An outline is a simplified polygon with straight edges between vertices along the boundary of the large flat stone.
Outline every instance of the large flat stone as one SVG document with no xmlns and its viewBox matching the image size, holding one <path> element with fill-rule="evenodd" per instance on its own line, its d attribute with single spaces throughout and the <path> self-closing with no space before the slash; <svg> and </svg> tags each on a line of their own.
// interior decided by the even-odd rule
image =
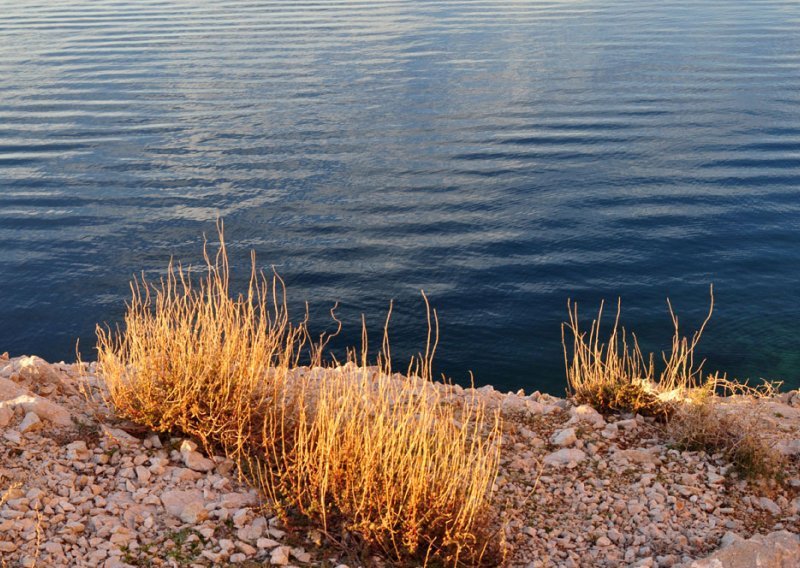
<svg viewBox="0 0 800 568">
<path fill-rule="evenodd" d="M 689 568 L 797 568 L 800 564 L 800 536 L 794 534 L 784 530 L 766 535 L 756 535 L 747 540 L 735 537 L 724 539 L 727 544 L 706 558 L 694 561 Z"/>
<path fill-rule="evenodd" d="M 11 408 L 21 407 L 27 412 L 34 412 L 42 419 L 59 426 L 70 426 L 72 423 L 71 414 L 63 407 L 35 394 L 34 394 L 10 380 L 4 378 L 0 378 L 0 406 Z"/>
</svg>

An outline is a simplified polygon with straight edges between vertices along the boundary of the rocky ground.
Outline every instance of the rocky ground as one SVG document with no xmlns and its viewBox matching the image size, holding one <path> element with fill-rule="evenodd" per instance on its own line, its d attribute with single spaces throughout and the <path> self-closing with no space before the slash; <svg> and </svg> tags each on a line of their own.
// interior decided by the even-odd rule
<svg viewBox="0 0 800 568">
<path fill-rule="evenodd" d="M 0 566 L 224 566 L 228 565 L 369 566 L 380 564 L 377 559 L 357 559 L 348 550 L 327 544 L 318 531 L 287 530 L 258 499 L 256 494 L 237 480 L 232 463 L 220 457 L 204 456 L 190 440 L 156 435 L 119 420 L 100 402 L 86 399 L 100 388 L 90 365 L 82 374 L 76 365 L 49 364 L 35 357 L 5 358 L 0 358 Z M 486 386 L 478 391 L 489 406 L 501 410 L 504 420 L 504 458 L 495 495 L 506 511 L 503 523 L 511 551 L 510 566 L 671 566 L 700 567 L 800 566 L 800 395 L 796 392 L 757 401 L 731 398 L 720 405 L 724 411 L 756 413 L 767 437 L 785 456 L 785 476 L 778 482 L 747 483 L 736 480 L 721 457 L 672 449 L 662 427 L 637 416 L 605 419 L 590 408 L 544 394 L 502 394 Z M 444 386 L 453 400 L 469 395 L 461 388 Z"/>
<path fill-rule="evenodd" d="M 736 545 L 739 557 L 751 548 L 762 556 L 762 564 L 754 562 L 742 566 L 800 566 L 800 463 L 800 397 L 793 393 L 780 400 L 773 399 L 747 402 L 747 412 L 758 412 L 769 437 L 786 456 L 785 482 L 739 482 L 721 457 L 672 449 L 662 427 L 639 416 L 605 419 L 588 406 L 573 406 L 569 401 L 544 395 L 524 397 L 490 393 L 505 412 L 505 459 L 501 471 L 500 492 L 519 513 L 514 516 L 514 564 L 531 567 L 548 566 L 735 566 L 698 563 L 721 545 Z M 739 542 L 756 533 L 772 534 L 768 545 Z M 788 546 L 788 551 L 777 553 L 776 541 Z M 767 563 L 766 551 L 775 556 L 774 563 Z M 739 403 L 731 400 L 722 405 Z"/>
</svg>

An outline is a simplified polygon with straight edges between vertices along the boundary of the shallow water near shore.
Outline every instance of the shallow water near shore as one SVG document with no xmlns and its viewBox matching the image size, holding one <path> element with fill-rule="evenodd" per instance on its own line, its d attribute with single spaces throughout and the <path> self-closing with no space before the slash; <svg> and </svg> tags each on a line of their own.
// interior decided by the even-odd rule
<svg viewBox="0 0 800 568">
<path fill-rule="evenodd" d="M 327 310 L 338 299 L 345 329 L 334 348 L 359 342 L 361 313 L 365 313 L 376 345 L 390 299 L 395 301 L 391 343 L 398 362 L 423 347 L 426 329 L 420 289 L 426 290 L 442 321 L 437 369 L 464 383 L 472 369 L 477 384 L 563 393 L 564 377 L 559 325 L 566 317 L 566 298 L 576 299 L 589 318 L 602 298 L 623 300 L 623 321 L 649 349 L 667 348 L 672 328 L 664 300 L 669 295 L 687 334 L 702 322 L 708 306 L 708 285 L 715 284 L 716 311 L 699 350 L 708 366 L 738 377 L 767 377 L 800 386 L 800 35 L 800 4 L 791 1 L 693 2 L 618 1 L 222 2 L 144 1 L 131 6 L 109 1 L 0 2 L 0 350 L 73 360 L 78 337 L 84 358 L 92 359 L 94 323 L 119 321 L 131 276 L 142 270 L 158 276 L 172 255 L 190 264 L 201 261 L 202 233 L 213 235 L 216 216 L 224 216 L 236 280 L 245 283 L 251 247 L 264 267 L 274 265 L 287 282 L 292 310 L 300 318 L 307 299 L 317 331 L 328 325 Z"/>
</svg>

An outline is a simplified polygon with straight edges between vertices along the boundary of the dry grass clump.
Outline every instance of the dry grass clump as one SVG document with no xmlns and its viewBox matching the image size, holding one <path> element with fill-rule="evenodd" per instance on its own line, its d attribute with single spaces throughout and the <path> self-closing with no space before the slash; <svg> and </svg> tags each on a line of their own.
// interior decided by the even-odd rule
<svg viewBox="0 0 800 568">
<path fill-rule="evenodd" d="M 783 470 L 783 457 L 763 436 L 759 410 L 756 399 L 760 396 L 770 396 L 774 392 L 771 384 L 756 389 L 724 381 L 721 387 L 724 391 L 747 394 L 747 399 L 737 406 L 736 412 L 720 410 L 714 388 L 699 389 L 692 394 L 691 398 L 679 406 L 669 423 L 667 429 L 677 448 L 692 451 L 703 451 L 710 455 L 719 454 L 731 464 L 733 472 L 744 478 L 777 478 Z"/>
<path fill-rule="evenodd" d="M 255 270 L 255 261 L 246 295 L 231 296 L 226 248 L 223 238 L 213 262 L 204 248 L 207 273 L 195 283 L 189 270 L 170 263 L 166 276 L 156 285 L 149 284 L 143 276 L 131 283 L 132 297 L 125 314 L 123 331 L 98 327 L 98 360 L 111 402 L 121 416 L 160 432 L 180 431 L 196 438 L 208 448 L 217 444 L 236 459 L 245 454 L 253 436 L 262 431 L 262 425 L 283 395 L 288 370 L 295 366 L 305 337 L 305 325 L 293 326 L 289 321 L 281 282 L 276 276 L 271 281 Z"/>
<path fill-rule="evenodd" d="M 409 378 L 392 374 L 387 339 L 377 367 L 367 368 L 366 349 L 357 364 L 321 366 L 326 337 L 311 343 L 305 321 L 293 326 L 288 319 L 283 283 L 276 277 L 267 279 L 254 268 L 246 295 L 231 296 L 227 255 L 220 226 L 220 248 L 213 260 L 206 254 L 207 273 L 195 284 L 188 270 L 170 265 L 166 277 L 154 286 L 141 279 L 135 280 L 122 330 L 98 329 L 98 365 L 108 390 L 108 399 L 119 415 L 158 431 L 183 432 L 237 460 L 287 520 L 300 518 L 318 524 L 331 536 L 350 532 L 370 550 L 380 550 L 392 560 L 420 564 L 476 565 L 493 560 L 488 552 L 490 537 L 484 530 L 491 511 L 492 486 L 498 470 L 500 429 L 497 416 L 489 417 L 479 399 L 465 400 L 458 406 L 442 401 L 441 390 L 431 380 L 430 324 L 427 353 L 409 367 Z M 314 368 L 298 368 L 301 350 L 308 347 Z"/>
<path fill-rule="evenodd" d="M 498 550 L 489 550 L 489 503 L 499 463 L 500 427 L 497 414 L 488 419 L 484 405 L 474 398 L 459 408 L 442 402 L 441 389 L 429 380 L 429 368 L 408 378 L 392 374 L 390 368 L 349 364 L 343 367 L 321 369 L 301 382 L 297 399 L 300 411 L 290 447 L 264 447 L 264 452 L 272 466 L 262 469 L 261 484 L 274 500 L 316 521 L 327 531 L 332 525 L 356 533 L 392 560 L 412 559 L 424 564 L 433 559 L 452 565 L 477 565 L 495 558 Z"/>
<path fill-rule="evenodd" d="M 712 287 L 709 311 L 699 330 L 689 338 L 680 336 L 678 320 L 668 299 L 668 305 L 674 328 L 671 351 L 661 354 L 660 371 L 656 369 L 656 356 L 651 353 L 645 358 L 633 333 L 629 343 L 625 329 L 619 326 L 620 306 L 618 302 L 615 322 L 606 342 L 601 342 L 602 304 L 597 319 L 592 322 L 588 334 L 580 330 L 576 305 L 569 303 L 569 322 L 562 325 L 562 339 L 570 394 L 580 403 L 590 405 L 604 413 L 629 412 L 658 418 L 667 421 L 666 431 L 678 448 L 722 455 L 739 475 L 749 478 L 760 477 L 774 477 L 781 469 L 781 455 L 767 443 L 760 431 L 757 405 L 745 403 L 737 413 L 721 411 L 718 395 L 735 395 L 752 399 L 773 396 L 777 385 L 766 383 L 758 388 L 731 381 L 718 374 L 702 376 L 703 362 L 695 363 L 694 352 L 713 311 L 714 300 Z M 572 352 L 568 353 L 567 332 L 572 334 Z"/>
<path fill-rule="evenodd" d="M 577 305 L 568 301 L 569 322 L 562 324 L 562 340 L 569 393 L 580 403 L 588 404 L 605 413 L 628 412 L 665 418 L 673 412 L 675 403 L 693 389 L 703 386 L 702 371 L 703 362 L 695 363 L 694 352 L 713 311 L 714 302 L 712 288 L 709 312 L 701 327 L 689 338 L 680 336 L 678 319 L 669 301 L 667 301 L 674 328 L 671 351 L 663 353 L 661 369 L 657 372 L 655 354 L 650 353 L 646 358 L 640 349 L 635 333 L 629 342 L 625 328 L 619 325 L 621 306 L 619 301 L 613 327 L 606 342 L 601 342 L 602 303 L 597 318 L 592 322 L 588 334 L 580 329 Z M 571 335 L 571 355 L 568 348 L 567 332 Z"/>
</svg>

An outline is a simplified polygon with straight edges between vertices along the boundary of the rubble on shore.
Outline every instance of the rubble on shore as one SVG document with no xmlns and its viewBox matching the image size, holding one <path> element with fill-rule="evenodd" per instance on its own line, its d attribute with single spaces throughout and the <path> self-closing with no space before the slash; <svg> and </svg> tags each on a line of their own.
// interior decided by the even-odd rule
<svg viewBox="0 0 800 568">
<path fill-rule="evenodd" d="M 369 566 L 381 564 L 377 558 L 363 559 L 325 540 L 319 530 L 284 527 L 258 495 L 237 478 L 234 464 L 220 456 L 206 456 L 192 440 L 149 432 L 116 418 L 98 395 L 102 388 L 92 365 L 50 364 L 37 357 L 0 358 L 0 566 L 261 566 Z M 783 479 L 754 482 L 738 480 L 721 457 L 673 449 L 661 426 L 639 416 L 603 417 L 591 408 L 545 394 L 502 393 L 485 386 L 476 393 L 503 416 L 503 460 L 494 495 L 505 512 L 501 528 L 510 545 L 509 565 L 522 567 L 581 566 L 789 567 L 800 564 L 800 396 L 796 391 L 766 400 L 729 399 L 721 403 L 721 408 L 761 413 L 764 434 L 786 458 Z M 450 401 L 474 394 L 455 385 L 441 385 Z"/>
</svg>

